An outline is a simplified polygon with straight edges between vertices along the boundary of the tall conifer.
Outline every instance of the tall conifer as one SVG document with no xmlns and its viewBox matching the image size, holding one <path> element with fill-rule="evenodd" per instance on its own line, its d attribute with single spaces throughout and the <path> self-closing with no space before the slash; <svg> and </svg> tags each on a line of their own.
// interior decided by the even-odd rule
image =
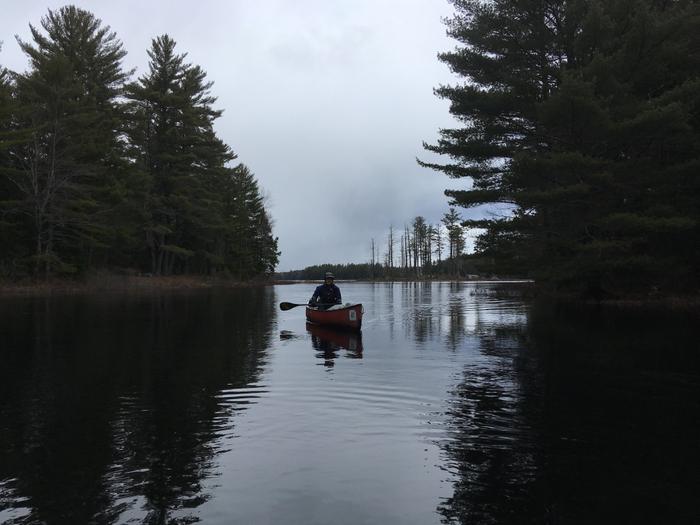
<svg viewBox="0 0 700 525">
<path fill-rule="evenodd" d="M 131 104 L 132 125 L 130 133 L 135 155 L 149 177 L 149 194 L 147 206 L 149 218 L 145 234 L 152 270 L 156 274 L 168 274 L 174 271 L 184 271 L 197 264 L 197 256 L 211 258 L 213 238 L 220 230 L 220 210 L 217 180 L 223 179 L 225 163 L 235 158 L 234 154 L 213 132 L 213 123 L 222 113 L 212 107 L 216 99 L 208 93 L 212 84 L 205 81 L 206 74 L 201 68 L 185 63 L 186 54 L 176 54 L 176 42 L 166 34 L 153 40 L 149 55 L 149 72 L 127 89 Z"/>
<path fill-rule="evenodd" d="M 0 244 L 3 248 L 0 253 L 0 277 L 13 276 L 19 271 L 21 274 L 21 266 L 17 260 L 22 258 L 28 249 L 26 240 L 30 234 L 29 226 L 25 218 L 18 214 L 16 203 L 21 197 L 16 186 L 12 182 L 10 177 L 17 174 L 12 169 L 11 155 L 12 147 L 18 138 L 13 129 L 13 118 L 17 111 L 10 71 L 0 65 Z"/>
<path fill-rule="evenodd" d="M 449 164 L 424 164 L 458 178 L 471 178 L 472 189 L 446 191 L 454 203 L 467 207 L 496 202 L 510 206 L 512 215 L 471 223 L 488 229 L 476 245 L 484 253 L 517 262 L 521 270 L 556 286 L 592 294 L 642 292 L 658 288 L 676 291 L 700 284 L 700 180 L 697 176 L 700 158 L 700 5 L 691 1 L 663 2 L 640 0 L 534 2 L 530 0 L 453 0 L 457 14 L 448 22 L 449 34 L 459 41 L 460 47 L 439 57 L 467 81 L 461 85 L 439 87 L 436 94 L 451 101 L 451 111 L 463 124 L 460 128 L 442 130 L 439 142 L 426 148 L 452 158 Z"/>
<path fill-rule="evenodd" d="M 131 134 L 136 156 L 148 174 L 150 184 L 148 204 L 149 221 L 146 227 L 146 237 L 153 273 L 160 274 L 187 271 L 210 273 L 225 270 L 240 278 L 272 272 L 277 262 L 276 240 L 272 236 L 271 225 L 257 183 L 248 168 L 242 165 L 231 168 L 226 165 L 237 157 L 216 135 L 213 125 L 222 112 L 213 108 L 216 98 L 210 94 L 211 84 L 202 68 L 185 63 L 186 54 L 175 53 L 175 41 L 167 35 L 155 38 L 149 51 L 149 73 L 127 88 L 131 104 L 132 125 Z"/>
<path fill-rule="evenodd" d="M 279 254 L 262 194 L 253 174 L 244 165 L 228 166 L 237 157 L 214 131 L 214 123 L 221 115 L 203 69 L 185 62 L 185 55 L 176 53 L 174 40 L 166 35 L 153 39 L 148 72 L 131 85 L 123 85 L 132 73 L 121 68 L 125 52 L 119 39 L 91 13 L 69 5 L 42 18 L 40 29 L 30 25 L 32 42 L 18 42 L 31 61 L 29 71 L 19 75 L 0 68 L 0 244 L 0 275 L 20 276 L 22 270 L 46 277 L 59 273 L 82 272 L 91 268 L 133 268 L 158 274 L 227 272 L 245 278 L 273 272 Z"/>
<path fill-rule="evenodd" d="M 33 43 L 19 41 L 20 46 L 30 59 L 31 69 L 25 74 L 17 75 L 16 86 L 18 107 L 14 115 L 16 136 L 25 136 L 23 141 L 16 140 L 12 148 L 13 173 L 8 177 L 19 192 L 18 209 L 28 217 L 32 225 L 34 242 L 33 266 L 47 276 L 53 271 L 74 271 L 91 265 L 94 257 L 105 257 L 110 250 L 121 215 L 118 210 L 123 201 L 125 176 L 128 166 L 123 156 L 123 142 L 119 131 L 120 109 L 117 100 L 127 74 L 120 65 L 125 53 L 115 34 L 91 13 L 69 5 L 43 17 L 40 29 L 30 25 Z"/>
</svg>

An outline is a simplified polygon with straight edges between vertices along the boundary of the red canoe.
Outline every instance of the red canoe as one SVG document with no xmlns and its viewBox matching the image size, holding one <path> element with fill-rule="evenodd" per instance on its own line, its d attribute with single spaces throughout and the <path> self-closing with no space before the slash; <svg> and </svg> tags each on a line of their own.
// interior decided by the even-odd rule
<svg viewBox="0 0 700 525">
<path fill-rule="evenodd" d="M 345 305 L 335 305 L 326 310 L 308 307 L 306 309 L 306 317 L 308 322 L 322 325 L 326 325 L 358 330 L 361 328 L 363 311 L 363 304 L 347 304 Z"/>
</svg>

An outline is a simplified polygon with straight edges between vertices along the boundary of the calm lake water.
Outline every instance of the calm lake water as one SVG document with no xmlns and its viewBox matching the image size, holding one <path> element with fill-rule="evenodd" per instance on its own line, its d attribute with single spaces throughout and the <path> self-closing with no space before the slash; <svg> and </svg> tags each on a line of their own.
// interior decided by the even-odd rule
<svg viewBox="0 0 700 525">
<path fill-rule="evenodd" d="M 303 308 L 279 312 L 279 301 L 306 302 L 313 285 L 143 295 L 116 294 L 0 299 L 0 524 L 233 524 L 491 524 L 700 523 L 700 366 L 697 317 L 684 314 L 635 313 L 526 303 L 517 292 L 523 285 L 460 283 L 340 284 L 345 300 L 365 303 L 365 319 L 361 336 L 305 326 Z"/>
</svg>

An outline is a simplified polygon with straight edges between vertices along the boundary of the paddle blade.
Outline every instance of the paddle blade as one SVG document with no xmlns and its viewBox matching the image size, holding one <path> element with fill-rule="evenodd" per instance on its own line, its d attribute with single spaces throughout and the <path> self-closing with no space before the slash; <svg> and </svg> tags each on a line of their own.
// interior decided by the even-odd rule
<svg viewBox="0 0 700 525">
<path fill-rule="evenodd" d="M 281 311 L 286 311 L 295 307 L 300 306 L 306 306 L 302 304 L 298 304 L 287 302 L 283 302 L 279 304 Z"/>
</svg>

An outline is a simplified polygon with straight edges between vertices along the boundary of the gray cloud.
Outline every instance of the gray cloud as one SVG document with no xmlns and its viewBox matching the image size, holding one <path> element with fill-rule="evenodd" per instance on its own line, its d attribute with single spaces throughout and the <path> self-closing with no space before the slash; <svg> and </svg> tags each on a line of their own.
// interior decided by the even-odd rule
<svg viewBox="0 0 700 525">
<path fill-rule="evenodd" d="M 219 133 L 256 175 L 267 194 L 282 252 L 281 271 L 322 262 L 360 262 L 368 260 L 370 238 L 384 239 L 390 223 L 399 228 L 418 214 L 432 222 L 437 222 L 448 207 L 443 189 L 465 185 L 419 167 L 414 158 L 430 159 L 421 142 L 436 140 L 438 128 L 454 125 L 446 103 L 433 96 L 432 87 L 454 81 L 446 66 L 437 61 L 437 53 L 455 46 L 446 36 L 441 17 L 451 14 L 451 6 L 444 0 L 263 1 L 259 2 L 202 0 L 195 3 L 177 0 L 150 2 L 128 0 L 118 2 L 74 1 L 97 15 L 119 35 L 129 53 L 125 66 L 137 68 L 137 76 L 146 70 L 146 50 L 154 36 L 168 32 L 177 42 L 181 52 L 188 52 L 188 61 L 201 65 L 215 83 L 213 90 L 224 113 L 217 126 Z M 4 6 L 0 26 L 0 40 L 4 40 L 0 63 L 19 71 L 27 65 L 11 35 L 29 39 L 28 22 L 37 25 L 46 8 L 59 8 L 63 2 L 27 0 Z"/>
</svg>

